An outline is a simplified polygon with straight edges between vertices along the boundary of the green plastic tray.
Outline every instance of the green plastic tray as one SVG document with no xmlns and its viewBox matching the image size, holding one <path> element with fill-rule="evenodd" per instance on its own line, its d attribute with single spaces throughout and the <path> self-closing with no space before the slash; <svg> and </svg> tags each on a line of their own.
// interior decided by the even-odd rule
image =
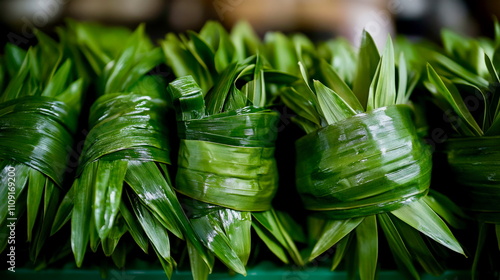
<svg viewBox="0 0 500 280">
<path fill-rule="evenodd" d="M 279 268 L 269 263 L 263 263 L 248 270 L 248 274 L 246 277 L 241 275 L 230 275 L 229 273 L 217 272 L 210 275 L 209 279 L 220 280 L 343 280 L 347 280 L 347 273 L 344 271 L 335 271 L 333 272 L 326 268 L 313 267 L 304 269 L 292 268 Z M 41 280 L 81 280 L 102 279 L 99 270 L 79 269 L 47 269 L 39 271 L 21 268 L 17 269 L 15 273 L 4 271 L 0 272 L 0 279 L 5 280 L 11 279 L 22 280 L 30 280 L 34 279 Z M 106 279 L 115 280 L 167 280 L 165 273 L 160 269 L 146 270 L 123 269 L 125 270 L 109 270 Z M 470 271 L 462 271 L 450 270 L 439 276 L 438 277 L 426 274 L 421 275 L 421 280 L 471 280 Z M 380 271 L 378 275 L 380 280 L 405 280 L 404 276 L 400 273 L 396 271 Z M 191 280 L 192 278 L 190 271 L 175 271 L 171 280 Z"/>
</svg>

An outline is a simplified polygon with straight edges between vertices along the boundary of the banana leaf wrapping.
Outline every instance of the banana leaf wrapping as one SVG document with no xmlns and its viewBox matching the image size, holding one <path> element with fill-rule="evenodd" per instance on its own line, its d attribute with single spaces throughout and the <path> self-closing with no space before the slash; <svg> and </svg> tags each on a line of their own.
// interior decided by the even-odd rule
<svg viewBox="0 0 500 280">
<path fill-rule="evenodd" d="M 41 32 L 36 32 L 38 43 L 27 51 L 10 44 L 5 46 L 5 79 L 5 88 L 0 96 L 0 178 L 3 182 L 0 193 L 6 200 L 0 207 L 0 251 L 4 250 L 8 244 L 14 244 L 8 238 L 10 234 L 7 225 L 14 223 L 18 229 L 24 213 L 26 211 L 27 228 L 27 239 L 30 243 L 30 259 L 35 261 L 49 236 L 51 224 L 56 212 L 60 196 L 64 191 L 64 180 L 68 166 L 68 161 L 72 148 L 80 111 L 80 103 L 86 83 L 84 73 L 78 71 L 77 56 L 69 54 L 71 48 L 64 34 L 60 34 L 61 42 L 57 42 Z M 23 238 L 19 234 L 18 241 Z M 38 259 L 40 265 L 42 260 Z"/>
<path fill-rule="evenodd" d="M 71 245 L 77 266 L 82 265 L 87 247 L 95 252 L 101 247 L 105 255 L 111 257 L 116 266 L 121 267 L 125 265 L 127 253 L 132 246 L 121 239 L 128 232 L 140 249 L 147 253 L 151 245 L 166 273 L 170 278 L 176 263 L 171 254 L 170 241 L 170 234 L 186 241 L 192 249 L 197 252 L 202 262 L 208 262 L 206 251 L 197 238 L 177 198 L 169 177 L 168 167 L 171 163 L 170 159 L 166 117 L 167 104 L 165 92 L 165 83 L 160 76 L 147 75 L 148 72 L 162 61 L 161 51 L 153 46 L 146 37 L 143 25 L 133 32 L 90 24 L 70 22 L 70 29 L 79 36 L 81 46 L 89 63 L 94 67 L 94 71 L 97 76 L 99 96 L 90 109 L 89 130 L 80 156 L 76 179 L 60 206 L 53 227 L 53 232 L 58 231 L 67 221 L 71 220 Z M 87 39 L 102 36 L 106 33 L 115 34 L 120 41 L 111 42 L 117 46 L 100 46 L 94 45 L 98 40 Z"/>
<path fill-rule="evenodd" d="M 143 251 L 148 251 L 148 237 L 155 251 L 167 264 L 167 275 L 171 274 L 175 261 L 171 258 L 168 243 L 167 229 L 179 238 L 184 238 L 184 233 L 189 230 L 189 226 L 169 181 L 166 165 L 170 163 L 166 129 L 163 116 L 166 111 L 166 101 L 155 91 L 148 92 L 107 94 L 99 98 L 92 107 L 89 122 L 90 131 L 86 139 L 80 160 L 77 179 L 73 185 L 72 239 L 73 248 L 77 262 L 81 264 L 88 241 L 94 252 L 101 241 L 105 255 L 121 254 L 116 248 L 122 235 L 128 231 Z"/>
<path fill-rule="evenodd" d="M 380 56 L 370 35 L 364 31 L 359 53 L 355 56 L 348 56 L 341 59 L 334 57 L 340 54 L 352 52 L 351 46 L 341 42 L 321 45 L 321 51 L 332 64 L 314 54 L 306 44 L 297 46 L 301 79 L 289 88 L 283 90 L 280 97 L 297 115 L 294 120 L 307 134 L 296 141 L 296 186 L 305 207 L 312 212 L 308 219 L 309 237 L 309 262 L 335 247 L 332 258 L 332 270 L 345 260 L 346 269 L 352 278 L 358 274 L 361 279 L 375 279 L 377 274 L 379 250 L 379 234 L 384 236 L 396 263 L 405 276 L 411 279 L 421 278 L 414 264 L 418 262 L 429 274 L 438 275 L 445 270 L 427 244 L 434 241 L 451 250 L 463 254 L 463 250 L 444 221 L 457 227 L 461 223 L 454 215 L 460 210 L 447 197 L 429 190 L 431 181 L 432 159 L 430 148 L 424 143 L 416 126 L 414 111 L 408 104 L 410 95 L 420 76 L 407 70 L 403 53 L 396 62 L 392 40 L 388 37 L 384 51 Z M 343 64 L 349 64 L 342 71 Z"/>
<path fill-rule="evenodd" d="M 11 160 L 23 163 L 36 170 L 44 174 L 58 186 L 62 186 L 68 153 L 72 146 L 72 136 L 76 131 L 77 112 L 68 107 L 65 103 L 53 98 L 38 96 L 30 96 L 8 101 L 0 104 L 2 122 L 0 135 L 2 136 L 0 156 L 3 160 Z"/>
<path fill-rule="evenodd" d="M 291 260 L 299 265 L 304 264 L 293 240 L 305 239 L 300 228 L 288 214 L 273 209 L 271 205 L 278 183 L 277 169 L 274 154 L 274 145 L 277 135 L 278 113 L 265 108 L 271 104 L 270 100 L 280 87 L 296 80 L 295 76 L 281 72 L 269 64 L 268 58 L 264 53 L 260 40 L 248 24 L 240 22 L 228 33 L 220 23 L 208 21 L 199 33 L 189 31 L 186 35 L 169 33 L 161 43 L 164 52 L 166 64 L 171 68 L 177 79 L 169 84 L 168 90 L 176 111 L 180 143 L 175 190 L 184 195 L 182 202 L 197 234 L 209 251 L 233 271 L 245 275 L 247 263 L 251 253 L 251 228 L 255 230 L 258 236 L 279 259 L 286 263 Z M 196 253 L 188 249 L 194 279 L 206 279 L 214 264 L 206 265 L 199 261 Z"/>
<path fill-rule="evenodd" d="M 310 210 L 321 211 L 330 218 L 345 219 L 377 214 L 391 211 L 420 198 L 427 193 L 430 183 L 432 163 L 430 150 L 417 135 L 411 115 L 411 109 L 404 105 L 395 105 L 381 108 L 349 118 L 335 124 L 324 127 L 303 137 L 297 141 L 297 187 L 306 208 Z"/>
<path fill-rule="evenodd" d="M 91 129 L 86 140 L 88 144 L 84 146 L 78 169 L 78 176 L 91 163 L 100 159 L 107 161 L 122 159 L 145 161 L 153 161 L 170 164 L 169 152 L 165 124 L 160 118 L 166 113 L 166 101 L 159 96 L 158 92 L 149 91 L 137 94 L 133 92 L 126 94 L 119 93 L 113 94 L 107 94 L 96 100 L 91 108 L 91 114 L 89 118 L 89 125 Z"/>
<path fill-rule="evenodd" d="M 489 137 L 481 137 L 453 138 L 448 141 L 446 147 L 448 162 L 454 173 L 455 180 L 464 186 L 463 190 L 468 198 L 470 203 L 467 207 L 476 214 L 478 220 L 488 223 L 500 224 L 500 136 L 491 136 Z"/>
<path fill-rule="evenodd" d="M 271 209 L 271 202 L 277 189 L 277 170 L 273 144 L 277 134 L 271 128 L 276 126 L 279 116 L 276 112 L 269 110 L 261 110 L 254 108 L 247 107 L 226 116 L 216 115 L 198 120 L 183 122 L 178 126 L 184 130 L 179 133 L 185 136 L 180 143 L 176 184 L 179 192 L 198 200 L 242 211 L 265 211 Z"/>
<path fill-rule="evenodd" d="M 1 178 L 5 184 L 0 191 L 6 197 L 14 196 L 11 203 L 5 202 L 0 207 L 0 220 L 3 227 L 0 242 L 2 251 L 7 245 L 9 235 L 7 225 L 14 221 L 17 225 L 17 220 L 26 210 L 28 217 L 28 240 L 32 241 L 34 246 L 30 252 L 32 259 L 35 259 L 50 233 L 50 222 L 54 217 L 56 208 L 63 185 L 63 179 L 67 166 L 67 160 L 73 144 L 73 138 L 76 128 L 76 113 L 64 103 L 53 98 L 32 96 L 20 98 L 5 102 L 0 104 L 0 156 Z M 8 178 L 13 178 L 11 185 L 7 183 Z M 8 175 L 11 170 L 14 176 Z"/>
<path fill-rule="evenodd" d="M 265 211 L 271 209 L 271 202 L 276 192 L 278 186 L 276 161 L 274 157 L 274 144 L 277 137 L 277 132 L 275 128 L 279 119 L 279 114 L 275 111 L 250 106 L 231 111 L 198 118 L 190 118 L 189 113 L 194 111 L 199 112 L 204 110 L 203 95 L 198 91 L 195 96 L 191 96 L 187 99 L 180 96 L 179 100 L 182 105 L 192 101 L 194 106 L 186 106 L 181 113 L 186 120 L 181 119 L 178 123 L 178 133 L 180 141 L 176 182 L 178 191 L 194 199 L 241 211 Z"/>
<path fill-rule="evenodd" d="M 428 58 L 426 87 L 432 95 L 434 103 L 441 109 L 455 132 L 450 135 L 443 146 L 458 189 L 465 199 L 462 206 L 479 222 L 479 231 L 476 250 L 472 269 L 473 279 L 483 279 L 490 278 L 499 273 L 497 264 L 500 260 L 500 210 L 499 201 L 500 197 L 499 170 L 500 160 L 498 159 L 500 147 L 500 97 L 498 89 L 499 78 L 500 34 L 500 26 L 495 20 L 495 38 L 468 38 L 445 29 L 441 35 L 444 49 L 430 50 L 423 47 L 418 50 Z"/>
<path fill-rule="evenodd" d="M 274 157 L 274 146 L 277 135 L 276 125 L 279 119 L 279 114 L 272 110 L 250 106 L 210 115 L 205 115 L 205 103 L 202 91 L 191 76 L 184 76 L 170 83 L 169 91 L 176 106 L 180 142 L 178 158 L 178 169 L 176 177 L 176 190 L 186 196 L 183 201 L 189 217 L 202 242 L 228 267 L 241 274 L 246 274 L 245 266 L 251 253 L 250 230 L 252 226 L 261 238 L 282 261 L 288 262 L 285 249 L 296 263 L 301 263 L 301 257 L 281 221 L 284 217 L 273 210 L 271 203 L 278 186 L 276 161 Z"/>
<path fill-rule="evenodd" d="M 481 137 L 463 137 L 451 138 L 447 140 L 445 149 L 449 166 L 462 193 L 467 199 L 464 207 L 471 212 L 476 220 L 479 221 L 479 232 L 474 260 L 472 269 L 473 275 L 473 279 L 481 279 L 493 277 L 498 271 L 498 267 L 494 264 L 498 262 L 500 255 L 500 159 L 500 136 L 483 136 Z M 496 243 L 496 247 L 487 245 Z M 490 262 L 491 268 L 487 267 Z"/>
</svg>

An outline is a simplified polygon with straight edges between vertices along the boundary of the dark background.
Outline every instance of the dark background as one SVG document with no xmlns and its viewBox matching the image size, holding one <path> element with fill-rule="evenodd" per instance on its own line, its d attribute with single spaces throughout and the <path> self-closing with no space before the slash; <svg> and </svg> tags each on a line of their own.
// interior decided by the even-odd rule
<svg viewBox="0 0 500 280">
<path fill-rule="evenodd" d="M 332 38 L 336 36 L 344 36 L 356 44 L 363 28 L 367 29 L 380 45 L 384 43 L 387 33 L 400 34 L 437 40 L 441 28 L 445 27 L 463 34 L 474 36 L 491 36 L 493 32 L 493 16 L 500 14 L 500 2 L 493 0 L 478 0 L 474 1 L 458 0 L 271 0 L 104 0 L 0 0 L 0 43 L 10 42 L 22 46 L 27 46 L 34 41 L 30 29 L 37 28 L 50 33 L 54 26 L 60 25 L 66 17 L 128 26 L 132 28 L 142 22 L 146 22 L 148 31 L 153 38 L 159 38 L 169 31 L 181 32 L 189 29 L 197 30 L 209 19 L 220 21 L 229 28 L 240 19 L 247 19 L 261 35 L 270 30 L 279 30 L 287 32 L 304 32 L 313 40 Z"/>
</svg>

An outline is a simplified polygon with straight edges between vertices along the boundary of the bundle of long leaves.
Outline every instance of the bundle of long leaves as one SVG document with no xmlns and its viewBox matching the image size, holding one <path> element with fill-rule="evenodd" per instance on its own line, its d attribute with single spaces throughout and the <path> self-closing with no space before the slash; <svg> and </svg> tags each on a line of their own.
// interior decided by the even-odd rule
<svg viewBox="0 0 500 280">
<path fill-rule="evenodd" d="M 312 248 L 308 259 L 313 260 L 334 246 L 332 270 L 336 268 L 342 259 L 346 259 L 347 271 L 354 276 L 357 269 L 361 279 L 376 279 L 379 246 L 379 226 L 386 239 L 396 263 L 409 278 L 419 279 L 419 273 L 413 263 L 417 262 L 430 274 L 440 274 L 444 269 L 429 245 L 433 241 L 463 255 L 463 250 L 443 220 L 453 224 L 458 223 L 450 209 L 454 206 L 449 199 L 439 194 L 429 194 L 431 174 L 431 151 L 419 137 L 414 124 L 412 108 L 407 105 L 412 90 L 419 78 L 417 73 L 408 72 L 404 55 L 395 57 L 392 41 L 388 39 L 381 57 L 371 37 L 365 31 L 359 51 L 356 55 L 351 46 L 343 41 L 325 43 L 318 47 L 319 57 L 311 56 L 306 44 L 294 44 L 302 79 L 292 87 L 282 91 L 281 98 L 297 115 L 295 120 L 307 134 L 296 142 L 297 155 L 296 172 L 297 188 L 307 209 L 313 211 L 309 221 L 309 228 Z M 304 67 L 312 59 L 311 67 Z M 316 77 L 312 82 L 308 76 Z"/>
<path fill-rule="evenodd" d="M 117 267 L 124 267 L 128 250 L 133 246 L 122 239 L 127 232 L 146 254 L 152 247 L 169 278 L 176 264 L 171 254 L 170 241 L 172 236 L 184 239 L 199 256 L 200 261 L 209 263 L 206 250 L 197 238 L 177 198 L 169 177 L 168 168 L 170 161 L 165 114 L 167 106 L 165 90 L 166 84 L 160 77 L 148 75 L 149 71 L 162 62 L 163 57 L 160 49 L 152 45 L 141 24 L 134 32 L 121 28 L 115 28 L 85 23 L 68 22 L 68 32 L 76 36 L 77 43 L 97 78 L 98 99 L 92 105 L 89 118 L 89 131 L 80 157 L 77 178 L 61 204 L 53 225 L 53 233 L 71 219 L 71 245 L 77 265 L 81 266 L 88 247 L 94 252 L 101 248 L 106 256 L 111 256 Z"/>
<path fill-rule="evenodd" d="M 500 96 L 498 88 L 500 81 L 499 75 L 500 67 L 500 25 L 495 24 L 496 36 L 494 40 L 486 39 L 473 39 L 464 37 L 450 31 L 442 31 L 442 40 L 445 49 L 441 52 L 427 50 L 431 63 L 427 65 L 428 75 L 425 85 L 433 95 L 435 103 L 443 110 L 456 133 L 449 138 L 446 144 L 446 151 L 449 165 L 454 173 L 455 180 L 462 186 L 461 190 L 464 196 L 468 198 L 465 207 L 472 212 L 479 223 L 479 235 L 473 267 L 474 278 L 483 279 L 488 276 L 479 274 L 479 266 L 483 263 L 490 263 L 490 270 L 499 273 L 497 265 L 500 261 L 500 183 Z M 498 246 L 487 246 L 494 243 Z M 480 261 L 483 255 L 485 261 Z M 485 265 L 483 271 L 487 271 Z"/>
<path fill-rule="evenodd" d="M 9 248 L 24 243 L 20 231 L 16 240 L 11 231 L 25 227 L 20 225 L 25 216 L 27 221 L 27 240 L 30 244 L 30 259 L 35 262 L 50 233 L 50 227 L 55 215 L 61 194 L 65 194 L 63 180 L 66 173 L 68 159 L 73 143 L 73 139 L 78 121 L 83 91 L 86 86 L 85 73 L 80 73 L 67 38 L 61 33 L 61 42 L 57 42 L 41 32 L 36 32 L 38 43 L 26 51 L 12 44 L 7 44 L 0 65 L 0 135 L 0 178 L 2 182 L 0 194 L 4 199 L 0 206 L 0 253 L 9 243 Z"/>
<path fill-rule="evenodd" d="M 274 154 L 279 114 L 275 111 L 267 109 L 271 87 L 296 80 L 293 76 L 287 75 L 271 68 L 259 51 L 261 43 L 247 24 L 239 24 L 229 35 L 220 24 L 208 22 L 199 33 L 189 32 L 188 36 L 169 34 L 162 43 L 167 64 L 179 78 L 169 84 L 168 91 L 175 105 L 180 142 L 176 180 L 176 189 L 185 196 L 183 202 L 195 231 L 208 249 L 231 270 L 246 275 L 246 265 L 251 253 L 251 228 L 278 258 L 287 264 L 290 258 L 297 264 L 302 265 L 302 260 L 292 238 L 301 230 L 286 214 L 274 210 L 271 203 L 278 186 L 277 166 Z M 205 279 L 214 266 L 212 261 L 208 266 L 200 261 L 196 252 L 190 250 L 191 266 L 196 269 L 194 276 L 198 279 Z"/>
</svg>

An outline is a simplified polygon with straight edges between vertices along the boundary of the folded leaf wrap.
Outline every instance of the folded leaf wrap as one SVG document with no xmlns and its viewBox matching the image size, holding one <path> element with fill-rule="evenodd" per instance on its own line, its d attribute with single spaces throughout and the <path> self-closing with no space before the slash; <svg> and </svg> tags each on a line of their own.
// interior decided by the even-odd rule
<svg viewBox="0 0 500 280">
<path fill-rule="evenodd" d="M 75 112 L 64 103 L 53 98 L 37 96 L 28 96 L 5 102 L 0 105 L 0 158 L 5 159 L 11 159 L 29 166 L 41 172 L 52 179 L 59 186 L 61 186 L 69 153 L 71 150 L 73 140 L 72 135 L 75 133 L 77 116 Z"/>
<path fill-rule="evenodd" d="M 278 114 L 274 111 L 248 106 L 237 110 L 218 114 L 199 119 L 193 119 L 188 121 L 180 122 L 178 126 L 179 129 L 178 134 L 183 139 L 207 141 L 243 147 L 274 147 L 275 141 L 277 136 L 276 131 L 276 125 L 279 118 Z"/>
<path fill-rule="evenodd" d="M 297 140 L 297 184 L 298 190 L 307 209 L 319 211 L 333 218 L 342 219 L 371 215 L 394 210 L 425 195 L 429 189 L 432 163 L 430 150 L 419 138 L 413 123 L 411 109 L 405 105 L 391 105 L 353 116 L 335 124 L 319 129 Z"/>
<path fill-rule="evenodd" d="M 500 224 L 500 136 L 492 136 L 490 137 L 479 137 L 453 138 L 447 141 L 447 150 L 448 160 L 457 182 L 464 186 L 464 190 L 469 198 L 470 204 L 468 208 L 477 214 L 477 218 L 483 222 Z"/>
<path fill-rule="evenodd" d="M 166 113 L 166 101 L 160 98 L 141 94 L 126 94 L 118 93 L 102 95 L 92 106 L 89 121 L 91 129 L 86 139 L 79 166 L 79 175 L 88 164 L 98 159 L 107 160 L 129 160 L 154 161 L 170 164 L 169 151 L 165 125 L 161 120 L 165 117 L 158 112 Z"/>
<path fill-rule="evenodd" d="M 263 211 L 271 209 L 271 202 L 277 190 L 277 168 L 274 156 L 274 142 L 277 135 L 276 126 L 279 116 L 275 111 L 250 107 L 246 107 L 239 110 L 214 115 L 204 118 L 179 122 L 179 134 L 182 138 L 179 149 L 177 181 L 177 190 L 189 197 L 209 203 L 241 211 Z"/>
</svg>

